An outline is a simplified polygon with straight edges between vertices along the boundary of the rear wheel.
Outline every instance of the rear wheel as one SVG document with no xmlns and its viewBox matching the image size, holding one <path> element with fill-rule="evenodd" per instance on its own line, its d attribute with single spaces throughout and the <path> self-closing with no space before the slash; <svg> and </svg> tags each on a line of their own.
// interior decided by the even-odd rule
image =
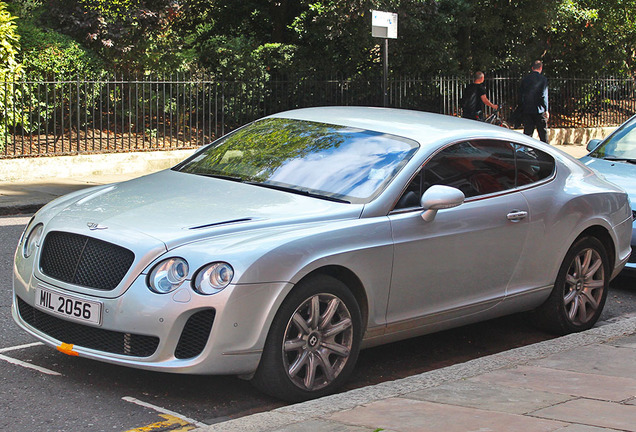
<svg viewBox="0 0 636 432">
<path fill-rule="evenodd" d="M 565 334 L 589 329 L 596 323 L 602 312 L 609 288 L 610 268 L 607 253 L 602 243 L 594 237 L 585 237 L 576 241 L 566 255 L 557 277 L 553 291 L 547 301 L 535 311 L 538 324 L 544 329 L 559 334 Z"/>
<path fill-rule="evenodd" d="M 323 396 L 336 390 L 349 376 L 357 359 L 361 336 L 361 317 L 359 308 L 354 296 L 342 282 L 329 276 L 320 275 L 300 283 L 282 304 L 272 324 L 259 366 L 251 382 L 262 391 L 278 398 L 294 402 Z"/>
</svg>

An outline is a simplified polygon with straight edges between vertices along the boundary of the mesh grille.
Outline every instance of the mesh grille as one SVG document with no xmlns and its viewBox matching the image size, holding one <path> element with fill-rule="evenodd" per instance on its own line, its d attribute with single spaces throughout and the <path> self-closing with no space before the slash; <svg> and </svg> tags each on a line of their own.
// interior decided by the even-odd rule
<svg viewBox="0 0 636 432">
<path fill-rule="evenodd" d="M 179 359 L 187 359 L 195 357 L 203 351 L 208 340 L 215 316 L 215 309 L 206 309 L 196 313 L 189 318 L 183 330 L 175 351 L 175 357 Z"/>
<path fill-rule="evenodd" d="M 152 355 L 157 349 L 159 342 L 158 337 L 124 333 L 86 326 L 81 324 L 67 321 L 49 315 L 29 305 L 18 296 L 17 300 L 19 313 L 23 320 L 36 329 L 62 342 L 97 350 L 122 355 L 138 357 L 147 357 Z"/>
<path fill-rule="evenodd" d="M 119 284 L 134 261 L 134 255 L 132 251 L 108 242 L 77 234 L 53 231 L 46 236 L 40 261 L 40 266 L 43 273 L 60 281 L 91 288 L 102 290 L 112 290 Z"/>
</svg>

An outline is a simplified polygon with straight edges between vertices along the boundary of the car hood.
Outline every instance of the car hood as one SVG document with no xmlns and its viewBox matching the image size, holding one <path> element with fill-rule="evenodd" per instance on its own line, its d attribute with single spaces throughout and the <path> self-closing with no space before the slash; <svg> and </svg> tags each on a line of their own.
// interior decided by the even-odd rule
<svg viewBox="0 0 636 432">
<path fill-rule="evenodd" d="M 601 174 L 605 179 L 619 186 L 627 192 L 630 198 L 632 209 L 636 209 L 636 165 L 624 162 L 612 161 L 587 156 L 580 159 L 580 161 L 590 168 Z"/>
<path fill-rule="evenodd" d="M 59 228 L 61 222 L 77 227 L 91 224 L 95 230 L 128 231 L 140 232 L 162 241 L 169 249 L 189 241 L 194 241 L 214 235 L 268 226 L 360 217 L 363 206 L 329 201 L 237 182 L 166 170 L 155 174 L 97 189 L 71 202 L 65 201 L 57 205 L 62 206 L 53 218 Z"/>
</svg>

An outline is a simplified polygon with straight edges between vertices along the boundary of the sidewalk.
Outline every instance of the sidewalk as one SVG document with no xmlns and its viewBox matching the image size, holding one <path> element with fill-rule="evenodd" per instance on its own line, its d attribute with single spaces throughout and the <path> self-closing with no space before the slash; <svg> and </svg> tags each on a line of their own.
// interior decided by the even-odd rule
<svg viewBox="0 0 636 432">
<path fill-rule="evenodd" d="M 197 429 L 198 432 L 443 432 L 489 431 L 494 432 L 546 432 L 550 431 L 571 432 L 636 431 L 636 316 L 611 323 L 601 323 L 591 330 L 519 348 L 406 378 L 350 391 Z"/>
<path fill-rule="evenodd" d="M 111 175 L 92 176 L 84 179 L 78 178 L 56 178 L 15 182 L 0 182 L 0 216 L 9 215 L 34 213 L 45 204 L 58 197 L 78 190 L 93 186 L 124 181 L 147 174 L 142 172 Z"/>
</svg>

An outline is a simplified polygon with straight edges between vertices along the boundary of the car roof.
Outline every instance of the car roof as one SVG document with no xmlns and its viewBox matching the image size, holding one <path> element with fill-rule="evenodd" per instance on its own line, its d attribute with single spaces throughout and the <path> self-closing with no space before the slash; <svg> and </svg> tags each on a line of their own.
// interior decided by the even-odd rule
<svg viewBox="0 0 636 432">
<path fill-rule="evenodd" d="M 317 122 L 352 127 L 395 135 L 417 141 L 423 147 L 435 146 L 442 142 L 449 142 L 463 139 L 491 137 L 496 138 L 509 139 L 519 142 L 525 142 L 536 144 L 535 140 L 528 141 L 527 137 L 507 129 L 482 122 L 445 115 L 403 109 L 370 107 L 316 107 L 286 111 L 268 117 L 273 118 L 285 118 Z"/>
</svg>

